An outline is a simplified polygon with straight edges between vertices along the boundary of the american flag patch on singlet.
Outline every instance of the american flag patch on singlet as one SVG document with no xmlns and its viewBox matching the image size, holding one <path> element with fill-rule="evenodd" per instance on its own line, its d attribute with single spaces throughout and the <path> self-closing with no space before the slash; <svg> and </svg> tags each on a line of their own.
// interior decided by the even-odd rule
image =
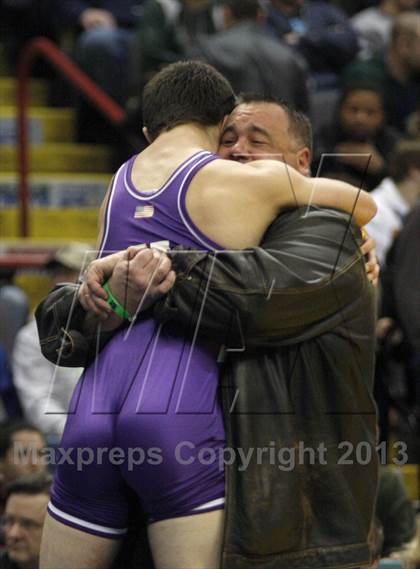
<svg viewBox="0 0 420 569">
<path fill-rule="evenodd" d="M 144 206 L 137 206 L 135 210 L 134 217 L 134 218 L 138 219 L 147 218 L 153 217 L 154 213 L 154 206 L 152 205 L 146 205 Z"/>
</svg>

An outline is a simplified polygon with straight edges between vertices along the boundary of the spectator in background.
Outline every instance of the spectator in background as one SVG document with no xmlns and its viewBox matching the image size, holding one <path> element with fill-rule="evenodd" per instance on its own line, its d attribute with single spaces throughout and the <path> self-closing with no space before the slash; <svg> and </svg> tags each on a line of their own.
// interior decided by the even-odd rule
<svg viewBox="0 0 420 569">
<path fill-rule="evenodd" d="M 33 319 L 21 329 L 16 337 L 12 360 L 14 381 L 25 416 L 35 425 L 44 432 L 51 442 L 57 442 L 63 431 L 71 395 L 76 384 L 83 370 L 82 368 L 64 368 L 53 365 L 42 355 L 39 340 L 35 319 Z M 59 249 L 45 267 L 50 274 L 52 286 L 62 282 L 76 282 L 82 269 L 93 257 L 89 255 L 90 245 L 81 243 L 72 243 Z"/>
<path fill-rule="evenodd" d="M 399 557 L 403 564 L 404 569 L 420 569 L 420 518 L 418 518 L 417 525 L 416 534 L 412 541 L 401 551 L 399 553 Z"/>
<path fill-rule="evenodd" d="M 376 390 L 381 423 L 381 438 L 386 441 L 388 433 L 388 415 L 390 405 L 396 406 L 390 393 L 398 393 L 400 399 L 397 403 L 404 414 L 404 419 L 410 421 L 409 460 L 418 463 L 420 458 L 420 320 L 418 316 L 420 309 L 420 202 L 415 207 L 404 221 L 404 225 L 387 256 L 387 265 L 381 276 L 382 298 L 378 327 L 383 337 L 383 345 L 377 361 Z M 393 389 L 392 383 L 401 382 L 399 389 Z"/>
<path fill-rule="evenodd" d="M 41 472 L 46 472 L 46 466 L 41 459 L 41 453 L 46 445 L 45 438 L 41 431 L 29 423 L 24 421 L 19 421 L 6 424 L 1 427 L 0 432 L 0 512 L 2 508 L 5 495 L 5 486 L 13 482 L 21 476 Z"/>
<path fill-rule="evenodd" d="M 99 0 L 95 1 L 61 0 L 59 4 L 65 26 L 81 31 L 76 41 L 76 58 L 86 73 L 120 104 L 124 103 L 129 79 L 127 75 L 129 47 L 137 21 L 136 9 L 141 2 L 140 0 Z"/>
<path fill-rule="evenodd" d="M 0 43 L 5 49 L 7 59 L 12 72 L 15 72 L 19 53 L 25 43 L 29 40 L 37 36 L 42 36 L 55 39 L 56 33 L 57 22 L 55 17 L 56 13 L 56 4 L 55 0 L 0 0 Z M 35 74 L 40 71 L 39 65 L 35 64 Z"/>
<path fill-rule="evenodd" d="M 415 512 L 404 485 L 401 474 L 394 469 L 387 466 L 381 466 L 379 472 L 379 482 L 376 509 L 376 516 L 380 523 L 383 529 L 383 534 L 382 555 L 386 556 L 399 549 L 413 538 L 415 531 Z"/>
<path fill-rule="evenodd" d="M 361 46 L 361 52 L 359 55 L 366 58 L 384 50 L 388 46 L 391 36 L 391 30 L 396 16 L 404 11 L 416 9 L 419 4 L 419 0 L 382 0 L 377 6 L 371 7 L 356 14 L 352 19 L 352 25 L 358 33 Z"/>
<path fill-rule="evenodd" d="M 307 71 L 304 61 L 289 48 L 265 34 L 259 23 L 262 16 L 258 0 L 222 0 L 225 30 L 208 37 L 198 37 L 195 45 L 190 48 L 190 57 L 203 60 L 217 68 L 231 83 L 235 92 L 248 91 L 280 98 L 292 104 L 300 110 L 308 111 Z"/>
<path fill-rule="evenodd" d="M 312 76 L 315 80 L 317 89 L 331 88 L 336 86 L 343 66 L 349 64 L 357 54 L 358 48 L 357 36 L 344 12 L 337 7 L 322 1 L 294 0 L 272 0 L 268 10 L 267 29 L 298 52 L 308 62 Z"/>
<path fill-rule="evenodd" d="M 330 0 L 330 3 L 342 9 L 346 13 L 350 16 L 352 16 L 360 11 L 368 8 L 377 4 L 379 0 Z"/>
<path fill-rule="evenodd" d="M 138 60 L 139 73 L 138 82 L 141 86 L 149 80 L 153 74 L 160 70 L 162 66 L 173 63 L 188 56 L 189 49 L 195 42 L 198 34 L 212 35 L 222 24 L 218 22 L 217 11 L 212 0 L 157 0 L 145 0 L 137 27 L 136 41 L 134 58 Z"/>
<path fill-rule="evenodd" d="M 419 199 L 420 195 L 420 141 L 413 141 L 405 140 L 398 143 L 393 153 L 390 168 L 390 177 L 383 180 L 379 187 L 371 193 L 376 203 L 378 210 L 376 215 L 366 227 L 368 234 L 376 241 L 377 255 L 380 263 L 384 265 L 387 252 L 403 226 L 403 220 Z"/>
<path fill-rule="evenodd" d="M 23 290 L 13 283 L 15 270 L 1 267 L 0 270 L 0 343 L 9 357 L 11 356 L 15 337 L 18 331 L 27 321 L 29 309 L 29 305 L 27 297 Z"/>
<path fill-rule="evenodd" d="M 408 11 L 398 16 L 395 20 L 391 35 L 391 41 L 385 53 L 366 60 L 354 62 L 348 67 L 343 76 L 344 84 L 360 81 L 375 81 L 378 87 L 384 93 L 385 101 L 385 111 L 387 123 L 401 131 L 405 131 L 407 117 L 415 111 L 420 94 L 420 11 Z"/>
<path fill-rule="evenodd" d="M 35 474 L 20 478 L 11 484 L 7 490 L 5 512 L 1 521 L 5 536 L 6 551 L 0 555 L 0 569 L 38 569 L 42 530 L 48 504 L 51 481 L 48 477 L 42 474 Z"/>
<path fill-rule="evenodd" d="M 339 101 L 335 115 L 328 126 L 321 131 L 318 140 L 319 144 L 317 154 L 320 161 L 320 174 L 348 181 L 368 191 L 374 189 L 388 174 L 388 162 L 399 137 L 398 131 L 387 126 L 384 108 L 384 98 L 382 93 L 375 84 L 361 83 L 349 86 L 345 89 Z M 323 153 L 331 153 L 335 155 L 321 157 Z"/>
<path fill-rule="evenodd" d="M 124 106 L 128 93 L 130 80 L 129 71 L 130 67 L 129 62 L 130 47 L 138 17 L 137 11 L 142 0 L 98 0 L 94 1 L 74 0 L 61 0 L 58 4 L 63 23 L 63 27 L 73 29 L 78 33 L 75 48 L 75 56 L 76 60 L 83 70 L 119 104 Z M 84 142 L 112 141 L 115 135 L 108 125 L 104 125 L 104 120 L 91 107 L 84 103 L 80 103 L 78 111 L 79 139 Z"/>
<path fill-rule="evenodd" d="M 416 110 L 408 117 L 407 122 L 407 133 L 409 137 L 416 139 L 420 139 L 420 99 L 419 97 Z"/>
<path fill-rule="evenodd" d="M 126 117 L 123 127 L 127 137 L 118 145 L 119 163 L 123 162 L 133 155 L 146 147 L 147 143 L 139 127 L 143 122 L 141 108 L 141 94 L 144 86 L 150 78 L 164 66 L 189 57 L 189 48 L 195 44 L 198 33 L 209 35 L 222 27 L 219 8 L 215 6 L 214 0 L 145 0 L 141 7 L 131 54 L 133 69 L 133 88 L 137 92 L 128 100 Z"/>
<path fill-rule="evenodd" d="M 13 419 L 22 417 L 22 410 L 13 380 L 8 357 L 2 345 L 0 343 L 0 423 L 9 419 Z"/>
</svg>

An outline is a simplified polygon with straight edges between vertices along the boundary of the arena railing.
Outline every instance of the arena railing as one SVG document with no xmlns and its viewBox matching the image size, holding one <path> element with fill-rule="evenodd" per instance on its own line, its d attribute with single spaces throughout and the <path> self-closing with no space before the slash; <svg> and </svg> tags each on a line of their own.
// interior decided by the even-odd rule
<svg viewBox="0 0 420 569">
<path fill-rule="evenodd" d="M 29 170 L 28 106 L 29 100 L 28 91 L 32 68 L 35 60 L 40 57 L 44 59 L 51 65 L 95 106 L 97 110 L 103 114 L 109 122 L 117 127 L 122 124 L 125 117 L 124 110 L 83 72 L 78 66 L 49 39 L 42 37 L 38 37 L 27 43 L 20 54 L 17 71 L 18 138 L 18 186 L 19 208 L 19 233 L 21 237 L 29 237 L 29 205 L 30 201 Z"/>
</svg>

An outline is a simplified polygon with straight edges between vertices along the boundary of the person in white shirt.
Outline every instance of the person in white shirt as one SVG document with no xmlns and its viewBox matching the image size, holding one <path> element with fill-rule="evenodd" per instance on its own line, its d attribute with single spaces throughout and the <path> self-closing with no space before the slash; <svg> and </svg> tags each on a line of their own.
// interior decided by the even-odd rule
<svg viewBox="0 0 420 569">
<path fill-rule="evenodd" d="M 394 151 L 390 167 L 390 177 L 384 179 L 381 183 L 371 194 L 375 201 L 378 209 L 376 216 L 372 219 L 366 227 L 367 232 L 376 242 L 377 254 L 380 264 L 385 265 L 386 256 L 395 238 L 401 230 L 406 216 L 420 198 L 420 140 L 403 140 L 398 143 Z"/>
<path fill-rule="evenodd" d="M 37 427 L 44 432 L 50 442 L 57 442 L 63 431 L 72 392 L 83 370 L 82 368 L 67 368 L 56 366 L 48 361 L 41 353 L 36 322 L 33 318 L 29 323 L 22 327 L 17 335 L 14 346 L 12 360 L 13 378 L 25 416 L 29 420 Z M 87 244 L 79 243 L 72 243 L 59 249 L 44 267 L 49 271 L 53 285 L 62 282 L 74 282 L 78 279 L 81 269 L 88 264 L 92 257 L 88 252 L 93 248 Z"/>
<path fill-rule="evenodd" d="M 352 17 L 351 22 L 358 34 L 361 47 L 361 51 L 358 57 L 368 57 L 384 51 L 390 40 L 392 27 L 396 16 L 402 12 L 408 10 L 415 10 L 419 4 L 419 0 L 382 0 L 378 5 L 363 10 Z"/>
</svg>

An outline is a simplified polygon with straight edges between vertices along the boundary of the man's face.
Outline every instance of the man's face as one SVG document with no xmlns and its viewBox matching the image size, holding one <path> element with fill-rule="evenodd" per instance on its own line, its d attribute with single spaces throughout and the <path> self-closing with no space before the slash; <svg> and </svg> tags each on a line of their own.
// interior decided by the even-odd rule
<svg viewBox="0 0 420 569">
<path fill-rule="evenodd" d="M 39 432 L 28 430 L 21 430 L 14 433 L 12 440 L 12 444 L 10 448 L 6 453 L 2 469 L 3 471 L 4 482 L 8 483 L 23 475 L 32 474 L 38 472 L 46 472 L 46 465 L 41 461 L 42 456 L 41 453 L 45 446 L 45 441 Z"/>
<path fill-rule="evenodd" d="M 222 132 L 218 153 L 222 158 L 246 163 L 258 159 L 273 159 L 285 162 L 305 175 L 309 175 L 309 151 L 296 141 L 290 134 L 288 129 L 289 121 L 286 113 L 279 105 L 272 103 L 246 103 L 238 105 L 228 119 Z"/>
<path fill-rule="evenodd" d="M 41 494 L 32 495 L 22 494 L 12 494 L 7 501 L 4 516 L 5 524 L 4 528 L 5 536 L 6 549 L 11 560 L 15 562 L 23 568 L 27 568 L 38 567 L 38 561 L 40 549 L 42 530 L 48 502 L 49 498 L 47 494 Z"/>
</svg>

